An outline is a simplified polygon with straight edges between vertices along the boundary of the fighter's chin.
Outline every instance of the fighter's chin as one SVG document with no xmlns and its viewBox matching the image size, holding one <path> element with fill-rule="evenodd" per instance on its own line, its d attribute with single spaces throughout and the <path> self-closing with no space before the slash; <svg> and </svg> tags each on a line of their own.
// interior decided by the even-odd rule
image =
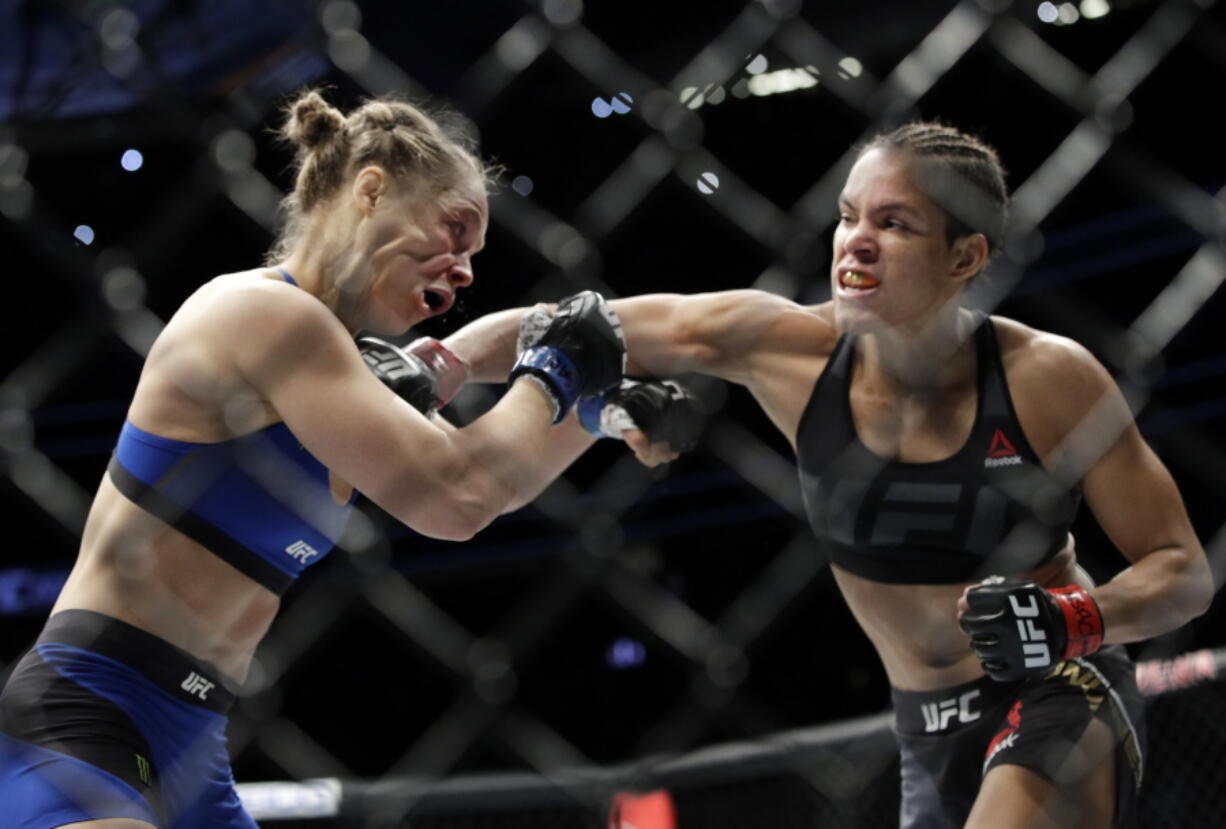
<svg viewBox="0 0 1226 829">
<path fill-rule="evenodd" d="M 889 328 L 888 323 L 879 316 L 861 307 L 852 306 L 847 303 L 840 302 L 836 300 L 834 307 L 834 318 L 835 326 L 841 333 L 854 336 L 861 336 L 881 333 Z"/>
</svg>

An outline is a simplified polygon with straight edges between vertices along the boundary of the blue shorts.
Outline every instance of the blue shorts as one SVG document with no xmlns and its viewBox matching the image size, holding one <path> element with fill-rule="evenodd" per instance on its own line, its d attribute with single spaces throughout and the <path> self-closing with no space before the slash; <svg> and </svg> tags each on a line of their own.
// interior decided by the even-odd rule
<svg viewBox="0 0 1226 829">
<path fill-rule="evenodd" d="M 0 795 L 6 826 L 18 829 L 52 829 L 73 822 L 109 818 L 132 818 L 168 829 L 257 829 L 237 798 L 225 745 L 226 711 L 235 697 L 217 670 L 155 636 L 107 616 L 83 610 L 68 610 L 52 615 L 34 648 L 22 658 L 0 695 Z"/>
<path fill-rule="evenodd" d="M 923 692 L 892 690 L 895 729 L 901 752 L 902 800 L 900 818 L 901 829 L 953 829 L 963 826 L 975 800 L 983 775 L 999 764 L 1024 766 L 1048 780 L 1057 780 L 1063 762 L 1093 719 L 1105 720 L 1114 735 L 1117 800 L 1115 826 L 1134 827 L 1137 817 L 1136 801 L 1142 774 L 1144 743 L 1143 702 L 1136 685 L 1134 665 L 1121 646 L 1112 646 L 1088 657 L 1058 663 L 1047 675 L 1011 683 L 998 683 L 986 677 L 952 688 Z"/>
</svg>

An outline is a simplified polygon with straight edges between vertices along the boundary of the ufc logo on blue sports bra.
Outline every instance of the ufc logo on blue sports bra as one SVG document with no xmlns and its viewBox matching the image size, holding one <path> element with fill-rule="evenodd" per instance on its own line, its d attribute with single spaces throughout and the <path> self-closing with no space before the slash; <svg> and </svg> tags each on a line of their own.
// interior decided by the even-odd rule
<svg viewBox="0 0 1226 829">
<path fill-rule="evenodd" d="M 285 552 L 295 559 L 306 565 L 311 558 L 318 555 L 318 551 L 302 540 L 299 540 L 285 548 Z"/>
</svg>

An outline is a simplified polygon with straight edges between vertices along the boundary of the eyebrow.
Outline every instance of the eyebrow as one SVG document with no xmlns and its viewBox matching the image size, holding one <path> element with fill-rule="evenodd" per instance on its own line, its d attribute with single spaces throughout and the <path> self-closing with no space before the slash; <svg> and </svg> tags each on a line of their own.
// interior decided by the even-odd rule
<svg viewBox="0 0 1226 829">
<path fill-rule="evenodd" d="M 894 211 L 907 213 L 918 217 L 923 215 L 913 206 L 904 202 L 889 202 L 874 207 L 870 212 L 881 213 Z M 839 199 L 840 205 L 855 209 L 854 206 L 845 195 L 841 195 Z"/>
<path fill-rule="evenodd" d="M 464 224 L 466 234 L 474 235 L 482 223 L 482 213 L 476 208 L 469 205 L 462 205 L 452 210 L 452 215 Z M 481 234 L 480 240 L 472 250 L 474 255 L 485 248 L 485 235 Z"/>
</svg>

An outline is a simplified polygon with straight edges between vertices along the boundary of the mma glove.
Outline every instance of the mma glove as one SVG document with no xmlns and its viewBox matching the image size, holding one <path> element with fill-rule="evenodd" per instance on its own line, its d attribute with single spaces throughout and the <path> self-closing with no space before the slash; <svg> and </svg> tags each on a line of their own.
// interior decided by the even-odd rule
<svg viewBox="0 0 1226 829">
<path fill-rule="evenodd" d="M 357 341 L 362 358 L 377 378 L 421 413 L 430 416 L 449 402 L 463 385 L 466 379 L 466 369 L 462 361 L 436 339 L 428 337 L 419 338 L 403 348 L 374 336 L 362 336 Z"/>
<path fill-rule="evenodd" d="M 696 444 L 703 425 L 703 414 L 697 398 L 677 382 L 670 380 L 623 378 L 620 383 L 598 394 L 581 397 L 576 408 L 580 422 L 588 432 L 599 438 L 611 437 L 620 438 L 623 430 L 640 429 L 652 443 L 667 443 L 674 452 L 688 452 Z"/>
<path fill-rule="evenodd" d="M 1057 662 L 1090 655 L 1102 646 L 1104 631 L 1103 619 L 1097 603 L 1085 589 L 1074 585 L 1047 590 L 1030 581 L 1007 580 L 993 575 L 966 593 L 968 608 L 959 620 L 961 628 L 970 636 L 972 650 L 982 663 L 986 673 L 996 681 L 1011 681 L 1047 673 Z"/>
<path fill-rule="evenodd" d="M 560 423 L 580 396 L 600 392 L 620 381 L 625 363 L 625 346 L 620 323 L 604 298 L 596 292 L 585 291 L 561 300 L 552 314 L 539 310 L 529 311 L 521 323 L 518 341 L 519 356 L 510 373 L 509 383 L 525 375 L 540 385 L 554 403 L 554 423 Z"/>
</svg>

